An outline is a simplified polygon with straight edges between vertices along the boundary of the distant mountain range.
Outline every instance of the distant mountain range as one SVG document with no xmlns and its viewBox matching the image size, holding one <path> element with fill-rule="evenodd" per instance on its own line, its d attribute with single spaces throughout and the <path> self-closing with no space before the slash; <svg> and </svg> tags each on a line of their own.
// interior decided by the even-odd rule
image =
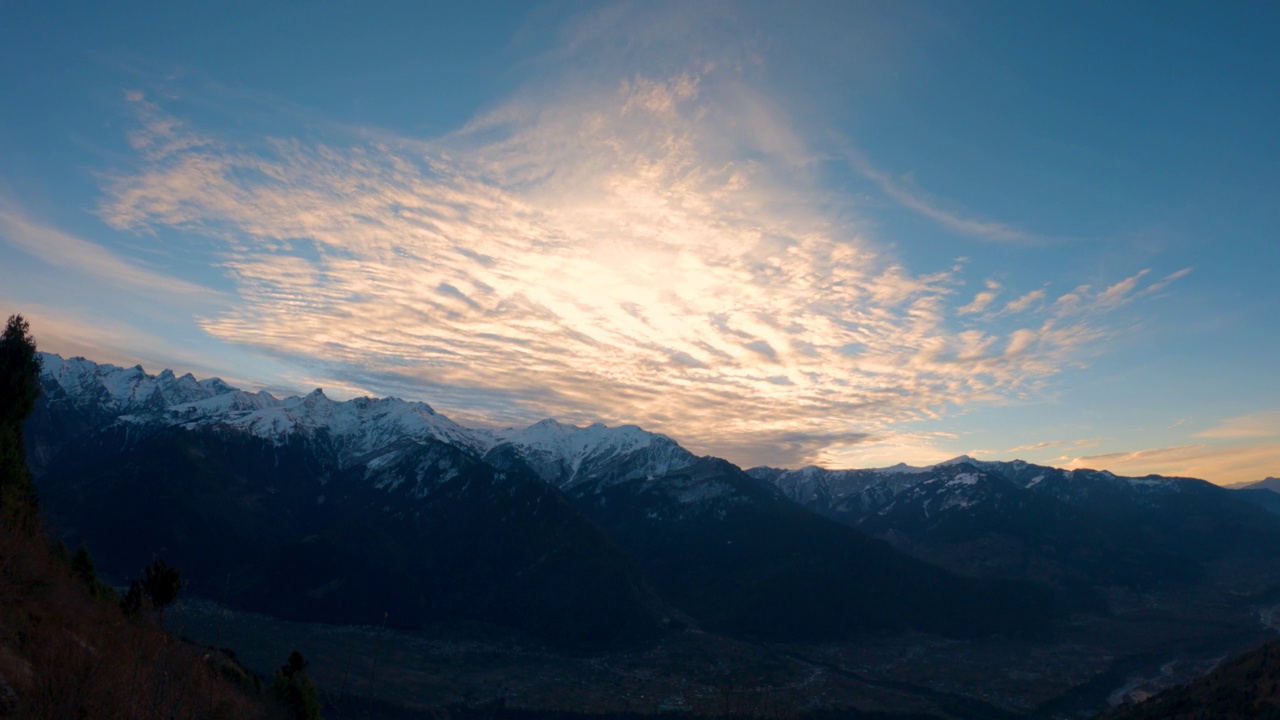
<svg viewBox="0 0 1280 720">
<path fill-rule="evenodd" d="M 566 645 L 624 644 L 685 626 L 762 640 L 841 639 L 911 629 L 951 637 L 1049 635 L 1065 613 L 1108 611 L 1098 587 L 1217 582 L 1224 567 L 1249 568 L 1251 586 L 1280 581 L 1252 569 L 1280 552 L 1280 518 L 1247 496 L 1190 478 L 1120 478 L 1104 471 L 1069 470 L 961 457 L 935 466 L 853 470 L 739 468 L 719 458 L 694 456 L 670 438 L 631 426 L 581 428 L 546 420 L 520 430 L 466 429 L 423 404 L 391 398 L 332 401 L 320 391 L 285 399 L 235 389 L 224 382 L 42 355 L 44 395 L 25 429 L 31 463 L 47 513 L 71 542 L 87 541 L 104 572 L 132 575 L 158 551 L 183 570 L 197 593 L 283 617 L 339 623 L 389 623 L 408 628 L 459 622 L 494 623 Z"/>
<path fill-rule="evenodd" d="M 1232 489 L 1265 489 L 1280 493 L 1280 478 L 1272 477 L 1268 477 L 1260 481 L 1233 484 L 1226 486 Z"/>
<path fill-rule="evenodd" d="M 887 540 L 904 551 L 970 576 L 1031 578 L 1053 587 L 1070 610 L 1106 610 L 1096 589 L 1111 586 L 1147 587 L 1174 582 L 1196 582 L 1221 563 L 1245 559 L 1264 564 L 1280 547 L 1275 515 L 1264 511 L 1275 506 L 1252 491 L 1230 491 L 1201 480 L 1155 476 L 1128 479 L 1106 471 L 1056 469 L 1018 461 L 993 463 L 963 456 L 932 467 L 829 471 L 814 467 L 792 470 L 753 468 L 748 473 L 779 485 L 791 498 L 818 513 Z"/>
</svg>

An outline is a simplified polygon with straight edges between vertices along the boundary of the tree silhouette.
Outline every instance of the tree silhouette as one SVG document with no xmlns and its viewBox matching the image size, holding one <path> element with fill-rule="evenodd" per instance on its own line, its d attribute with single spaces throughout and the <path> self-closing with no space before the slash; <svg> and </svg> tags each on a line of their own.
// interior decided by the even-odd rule
<svg viewBox="0 0 1280 720">
<path fill-rule="evenodd" d="M 273 684 L 273 691 L 281 704 L 286 708 L 289 717 L 295 720 L 320 720 L 320 704 L 316 687 L 305 670 L 307 662 L 300 652 L 294 650 L 287 661 L 276 673 Z"/>
<path fill-rule="evenodd" d="M 129 589 L 120 602 L 120 608 L 124 615 L 131 617 L 135 616 L 142 610 L 145 600 L 141 585 L 137 580 L 131 580 Z"/>
<path fill-rule="evenodd" d="M 27 466 L 22 431 L 22 422 L 33 410 L 41 390 L 40 379 L 41 365 L 34 340 L 30 336 L 28 322 L 20 315 L 11 315 L 0 338 L 0 512 L 6 521 L 33 527 L 37 522 L 38 503 L 30 472 Z"/>
<path fill-rule="evenodd" d="M 70 563 L 71 569 L 74 575 L 83 582 L 92 597 L 99 600 L 105 600 L 116 597 L 113 589 L 98 577 L 95 565 L 90 554 L 86 543 L 82 542 L 75 554 L 71 556 Z"/>
<path fill-rule="evenodd" d="M 163 620 L 164 608 L 175 599 L 182 587 L 181 574 L 177 568 L 169 566 L 160 557 L 154 557 L 151 565 L 144 569 L 144 578 L 141 584 L 141 589 Z"/>
</svg>

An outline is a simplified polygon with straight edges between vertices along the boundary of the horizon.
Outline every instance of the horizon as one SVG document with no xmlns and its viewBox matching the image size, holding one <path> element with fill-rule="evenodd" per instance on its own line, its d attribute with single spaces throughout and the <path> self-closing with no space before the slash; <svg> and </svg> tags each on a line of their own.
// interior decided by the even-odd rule
<svg viewBox="0 0 1280 720">
<path fill-rule="evenodd" d="M 956 457 L 1021 457 L 1040 465 L 1202 478 L 1224 486 L 1280 475 L 1280 382 L 1266 360 L 1280 355 L 1280 211 L 1271 200 L 1279 184 L 1276 81 L 1280 79 L 1280 9 L 1173 2 L 1159 7 L 835 3 L 573 4 L 289 8 L 270 5 L 231 12 L 160 5 L 89 9 L 55 2 L 17 9 L 0 32 L 0 88 L 14 101 L 0 119 L 0 307 L 28 318 L 41 351 L 212 378 L 285 395 L 320 386 L 337 399 L 362 395 L 419 398 L 464 426 L 514 427 L 553 417 L 570 424 L 633 424 L 739 465 L 882 467 Z"/>
<path fill-rule="evenodd" d="M 454 422 L 446 413 L 438 412 L 428 399 L 408 398 L 393 396 L 357 396 L 334 399 L 321 386 L 309 391 L 285 391 L 258 386 L 256 390 L 229 383 L 222 377 L 200 377 L 190 372 L 181 373 L 171 368 L 149 371 L 139 363 L 129 365 L 101 362 L 82 356 L 65 357 L 38 349 L 38 354 L 58 357 L 60 361 L 83 360 L 100 367 L 108 367 L 118 370 L 140 368 L 148 378 L 155 378 L 167 371 L 180 378 L 190 376 L 199 382 L 215 380 L 227 383 L 233 391 L 250 392 L 265 392 L 278 402 L 303 399 L 317 392 L 330 402 L 343 403 L 358 399 L 392 400 L 404 403 L 425 405 L 434 413 Z M 832 471 L 857 470 L 891 470 L 901 467 L 922 470 L 963 461 L 978 463 L 991 462 L 1029 462 L 1019 458 L 986 459 L 962 454 L 918 465 L 900 461 L 889 465 L 870 467 L 833 467 L 814 464 L 784 466 L 759 463 L 753 466 L 737 465 L 746 471 L 754 467 L 767 467 L 779 470 L 794 471 L 812 467 Z M 458 423 L 463 429 L 496 432 L 511 430 L 520 431 L 548 422 L 578 430 L 599 426 L 607 430 L 632 427 L 651 434 L 664 436 L 684 448 L 679 438 L 651 431 L 637 424 L 626 422 L 610 425 L 598 421 L 583 425 L 563 422 L 553 417 L 546 417 L 522 426 L 477 426 Z M 1060 469 L 1113 472 L 1104 467 L 1059 468 Z M 1251 484 L 1273 478 L 1269 476 L 1252 481 L 1245 481 L 1231 485 Z M 1190 478 L 1224 486 L 1209 478 Z M 288 395 L 275 394 L 279 392 L 292 392 Z M 1125 477 L 1120 473 L 1112 473 L 1119 477 Z"/>
</svg>

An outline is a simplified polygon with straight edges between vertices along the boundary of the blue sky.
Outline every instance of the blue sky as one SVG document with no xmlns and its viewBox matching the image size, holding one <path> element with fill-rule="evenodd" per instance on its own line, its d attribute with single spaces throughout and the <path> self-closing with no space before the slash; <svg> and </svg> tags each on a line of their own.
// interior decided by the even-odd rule
<svg viewBox="0 0 1280 720">
<path fill-rule="evenodd" d="M 0 307 L 27 315 L 42 350 L 222 377 L 248 387 L 420 398 L 465 424 L 518 426 L 550 415 L 571 422 L 634 423 L 742 464 L 868 466 L 938 461 L 958 454 L 1239 482 L 1280 474 L 1279 352 L 1280 188 L 1280 10 L 1265 3 L 478 3 L 452 8 L 423 3 L 226 3 L 216 9 L 132 3 L 92 8 L 51 2 L 7 9 L 0 40 Z"/>
</svg>

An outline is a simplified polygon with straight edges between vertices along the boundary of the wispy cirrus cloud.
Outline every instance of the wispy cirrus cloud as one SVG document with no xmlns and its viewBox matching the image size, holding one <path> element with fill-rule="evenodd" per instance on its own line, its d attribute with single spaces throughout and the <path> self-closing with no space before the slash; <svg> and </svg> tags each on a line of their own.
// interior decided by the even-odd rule
<svg viewBox="0 0 1280 720">
<path fill-rule="evenodd" d="M 1106 468 L 1118 473 L 1146 474 L 1151 473 L 1202 478 L 1221 484 L 1231 484 L 1257 481 L 1269 476 L 1280 475 L 1280 411 L 1268 410 L 1223 419 L 1214 425 L 1191 435 L 1194 441 L 1182 445 L 1070 458 L 1067 467 Z M 1178 420 L 1172 426 L 1184 425 L 1186 420 Z"/>
<path fill-rule="evenodd" d="M 993 242 L 1027 244 L 1040 244 L 1044 242 L 1044 238 L 1001 222 L 976 218 L 943 207 L 942 203 L 920 190 L 913 188 L 872 164 L 865 155 L 846 142 L 840 142 L 841 154 L 853 169 L 876 184 L 884 194 L 903 207 L 916 213 L 951 231 L 970 237 Z"/>
<path fill-rule="evenodd" d="M 1254 442 L 1231 444 L 1198 443 L 1072 458 L 1065 467 L 1103 469 L 1124 475 L 1141 475 L 1154 474 L 1205 479 L 1220 484 L 1230 484 L 1260 480 L 1280 470 L 1280 447 L 1274 441 Z"/>
<path fill-rule="evenodd" d="M 1063 441 L 1043 441 L 1041 442 L 1023 445 L 1011 448 L 1006 451 L 1009 453 L 1014 453 L 1025 452 L 1044 449 L 1064 445 Z"/>
<path fill-rule="evenodd" d="M 1227 418 L 1210 428 L 1196 433 L 1195 436 L 1200 438 L 1232 440 L 1241 439 L 1274 438 L 1280 441 L 1280 410 L 1274 411 L 1265 411 Z"/>
<path fill-rule="evenodd" d="M 316 368 L 350 387 L 422 397 L 469 422 L 520 423 L 551 415 L 575 421 L 635 422 L 744 463 L 788 464 L 839 458 L 841 449 L 887 437 L 899 422 L 942 416 L 948 408 L 1031 391 L 1110 332 L 1104 317 L 1143 291 L 1146 270 L 1097 292 L 1082 285 L 1011 326 L 977 318 L 962 329 L 951 326 L 957 312 L 977 316 L 993 302 L 998 285 L 956 309 L 960 266 L 917 275 L 885 255 L 808 176 L 808 148 L 788 131 L 786 118 L 727 73 L 708 66 L 657 78 L 635 75 L 607 87 L 541 104 L 527 98 L 495 109 L 456 133 L 429 142 L 377 133 L 327 145 L 289 137 L 249 143 L 192 128 L 141 95 L 131 96 L 140 124 L 130 137 L 140 164 L 111 178 L 99 213 L 112 227 L 143 234 L 169 227 L 216 247 L 239 296 L 231 307 L 201 322 L 210 335 Z M 1008 303 L 1009 313 L 1030 310 L 1045 298 L 1041 289 Z"/>
<path fill-rule="evenodd" d="M 193 302 L 216 302 L 220 295 L 217 291 L 145 266 L 122 257 L 99 244 L 81 238 L 50 225 L 31 218 L 13 202 L 0 198 L 0 240 L 56 268 L 136 293 L 163 296 L 167 298 L 184 297 Z"/>
</svg>

